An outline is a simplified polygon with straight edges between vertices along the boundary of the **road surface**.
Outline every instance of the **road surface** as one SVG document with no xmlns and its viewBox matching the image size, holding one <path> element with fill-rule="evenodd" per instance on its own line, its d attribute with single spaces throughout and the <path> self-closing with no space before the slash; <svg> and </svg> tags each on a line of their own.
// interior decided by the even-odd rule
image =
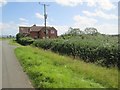
<svg viewBox="0 0 120 90">
<path fill-rule="evenodd" d="M 23 72 L 22 68 L 16 57 L 14 53 L 15 46 L 13 46 L 9 45 L 7 41 L 0 41 L 0 45 L 2 42 L 2 53 L 0 53 L 0 54 L 2 57 L 2 88 L 33 88 L 29 80 L 27 75 Z M 1 47 L 1 44 L 0 46 Z M 1 51 L 1 48 L 0 49 Z"/>
</svg>

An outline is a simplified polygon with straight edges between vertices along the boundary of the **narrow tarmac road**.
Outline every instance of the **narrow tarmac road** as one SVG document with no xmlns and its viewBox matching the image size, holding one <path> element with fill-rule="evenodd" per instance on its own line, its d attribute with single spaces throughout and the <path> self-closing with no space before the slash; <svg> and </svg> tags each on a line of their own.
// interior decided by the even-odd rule
<svg viewBox="0 0 120 90">
<path fill-rule="evenodd" d="M 9 45 L 7 41 L 2 41 L 2 88 L 33 88 L 27 76 L 23 71 L 21 66 L 18 61 L 14 53 L 15 46 L 13 46 Z M 1 40 L 0 42 L 1 44 Z"/>
</svg>

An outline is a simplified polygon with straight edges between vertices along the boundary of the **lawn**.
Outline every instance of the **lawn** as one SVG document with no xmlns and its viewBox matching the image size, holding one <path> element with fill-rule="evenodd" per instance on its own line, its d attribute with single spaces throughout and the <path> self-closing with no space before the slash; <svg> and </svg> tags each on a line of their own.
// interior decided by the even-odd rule
<svg viewBox="0 0 120 90">
<path fill-rule="evenodd" d="M 70 58 L 66 56 L 59 55 L 50 51 L 45 50 L 36 48 L 34 47 L 26 46 L 24 47 L 19 47 L 15 49 L 15 53 L 20 62 L 23 67 L 23 69 L 28 75 L 34 87 L 39 88 L 117 88 L 118 86 L 118 70 L 115 68 L 107 68 L 95 65 L 90 63 L 86 63 L 81 60 L 78 60 Z"/>
</svg>

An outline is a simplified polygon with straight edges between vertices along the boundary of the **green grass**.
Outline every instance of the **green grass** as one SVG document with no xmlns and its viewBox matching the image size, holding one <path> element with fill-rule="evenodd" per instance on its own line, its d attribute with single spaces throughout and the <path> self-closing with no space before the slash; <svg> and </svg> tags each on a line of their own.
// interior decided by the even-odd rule
<svg viewBox="0 0 120 90">
<path fill-rule="evenodd" d="M 15 39 L 10 39 L 9 42 L 10 45 L 18 46 L 22 46 L 21 45 L 17 43 Z"/>
<path fill-rule="evenodd" d="M 12 38 L 0 38 L 0 40 L 10 40 L 14 38 Z"/>
<path fill-rule="evenodd" d="M 50 51 L 47 51 L 33 47 L 27 46 L 29 47 L 19 47 L 15 49 L 15 52 L 24 70 L 28 75 L 34 87 L 39 88 L 117 88 L 118 86 L 118 73 L 117 69 L 113 68 L 105 68 L 88 63 L 83 62 L 79 60 L 72 59 L 66 56 L 62 56 L 54 53 Z"/>
</svg>

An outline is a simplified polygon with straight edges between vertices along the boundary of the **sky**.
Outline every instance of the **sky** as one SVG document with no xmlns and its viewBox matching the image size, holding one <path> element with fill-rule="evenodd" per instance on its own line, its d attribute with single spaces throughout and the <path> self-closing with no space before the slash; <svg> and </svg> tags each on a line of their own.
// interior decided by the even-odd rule
<svg viewBox="0 0 120 90">
<path fill-rule="evenodd" d="M 19 31 L 19 26 L 31 26 L 34 24 L 38 25 L 39 26 L 44 25 L 43 7 L 41 4 L 47 4 L 47 13 L 48 16 L 47 21 L 47 26 L 52 26 L 56 28 L 58 32 L 58 36 L 59 35 L 63 34 L 68 31 L 69 27 L 78 28 L 80 28 L 80 30 L 84 31 L 85 28 L 90 27 L 95 27 L 98 31 L 99 32 L 103 34 L 118 34 L 118 0 L 33 0 L 0 0 L 0 35 L 16 35 Z M 42 3 L 40 4 L 39 4 L 39 2 Z"/>
</svg>

